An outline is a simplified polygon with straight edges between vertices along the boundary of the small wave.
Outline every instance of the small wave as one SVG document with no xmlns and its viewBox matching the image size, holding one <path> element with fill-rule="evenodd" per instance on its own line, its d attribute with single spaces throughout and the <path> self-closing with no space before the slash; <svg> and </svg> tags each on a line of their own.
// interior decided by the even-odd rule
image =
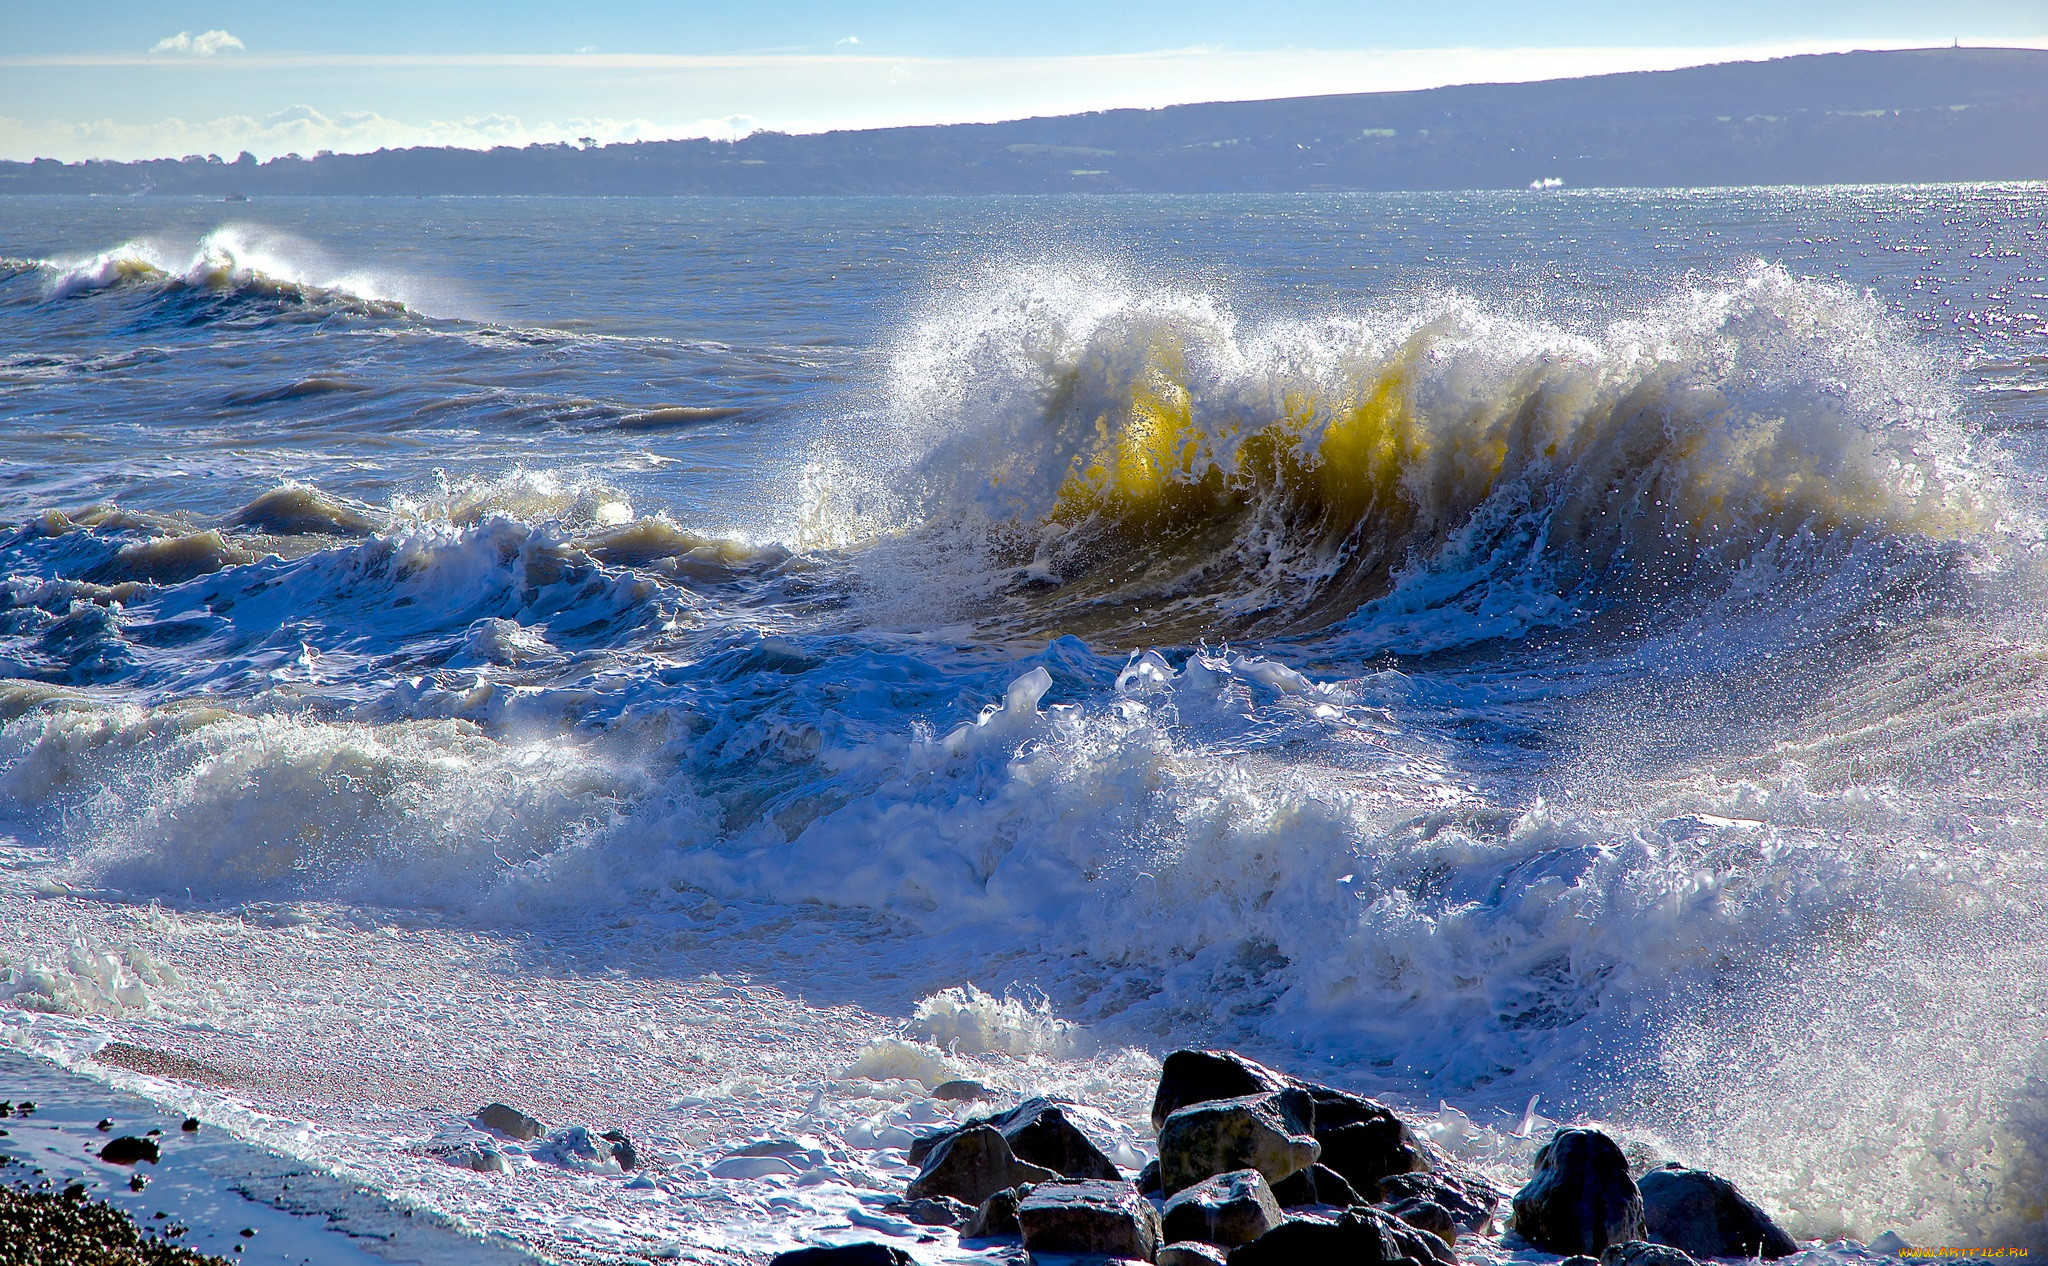
<svg viewBox="0 0 2048 1266">
<path fill-rule="evenodd" d="M 748 411 L 744 408 L 728 406 L 669 406 L 629 414 L 616 420 L 612 425 L 619 430 L 651 430 L 693 425 L 704 422 L 721 420 L 744 415 Z"/>
<path fill-rule="evenodd" d="M 330 394 L 366 392 L 372 389 L 369 384 L 341 377 L 316 375 L 297 380 L 283 386 L 269 389 L 232 393 L 226 397 L 224 403 L 239 407 L 312 398 Z"/>
<path fill-rule="evenodd" d="M 159 584 L 177 584 L 230 567 L 253 563 L 258 555 L 224 537 L 218 530 L 210 529 L 201 532 L 165 537 L 123 545 L 111 557 L 85 574 L 82 579 L 101 584 L 137 581 Z"/>
<path fill-rule="evenodd" d="M 179 291 L 196 290 L 242 296 L 283 299 L 324 306 L 348 306 L 383 315 L 402 313 L 410 307 L 402 288 L 381 277 L 362 272 L 336 272 L 304 262 L 305 248 L 246 229 L 225 227 L 205 235 L 187 257 L 150 239 L 136 239 L 84 259 L 37 261 L 46 274 L 45 295 L 55 299 L 137 284 Z"/>
<path fill-rule="evenodd" d="M 1705 594 L 1786 541 L 1838 543 L 1864 536 L 1957 542 L 1978 538 L 1997 518 L 1931 368 L 1866 297 L 1761 266 L 1730 283 L 1686 291 L 1603 329 L 1573 330 L 1519 317 L 1459 294 L 1431 294 L 1398 306 L 1249 328 L 1214 298 L 1128 284 L 1033 278 L 1008 281 L 921 322 L 898 352 L 892 413 L 920 460 L 896 480 L 917 512 L 908 547 L 879 552 L 887 566 L 932 572 L 959 595 L 1012 600 L 1003 618 L 1046 630 L 1115 637 L 1141 619 L 1148 638 L 1220 632 L 1268 634 L 1372 623 L 1388 645 L 1422 649 L 1573 621 L 1592 609 Z"/>
<path fill-rule="evenodd" d="M 244 527 L 278 535 L 323 535 L 364 536 L 376 531 L 378 524 L 370 518 L 316 489 L 300 485 L 287 485 L 261 495 L 237 511 L 228 521 L 231 526 Z"/>
</svg>

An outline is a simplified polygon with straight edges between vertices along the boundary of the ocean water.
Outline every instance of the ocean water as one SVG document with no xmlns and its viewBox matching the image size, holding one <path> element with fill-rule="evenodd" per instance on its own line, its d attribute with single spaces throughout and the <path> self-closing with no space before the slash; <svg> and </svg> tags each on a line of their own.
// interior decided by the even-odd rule
<svg viewBox="0 0 2048 1266">
<path fill-rule="evenodd" d="M 1388 1099 L 1511 1189 L 1550 1122 L 1601 1121 L 1646 1165 L 1672 1157 L 1729 1173 L 1801 1238 L 2048 1246 L 2048 639 L 2041 547 L 2048 385 L 2048 192 L 2030 185 L 1708 192 L 941 200 L 0 200 L 0 1036 L 548 1257 L 749 1261 L 800 1242 L 891 1236 L 929 1262 L 980 1259 L 885 1212 L 912 1132 L 961 1111 L 924 1095 L 948 1076 L 1071 1097 L 1121 1164 L 1141 1164 L 1158 1055 L 1216 1044 Z M 535 1145 L 495 1175 L 447 1163 L 488 1100 L 634 1137 L 649 1163 L 639 1178 Z M 765 1136 L 810 1149 L 778 1176 L 720 1177 L 719 1157 Z M 177 1058 L 94 1057 L 109 1039 Z"/>
</svg>

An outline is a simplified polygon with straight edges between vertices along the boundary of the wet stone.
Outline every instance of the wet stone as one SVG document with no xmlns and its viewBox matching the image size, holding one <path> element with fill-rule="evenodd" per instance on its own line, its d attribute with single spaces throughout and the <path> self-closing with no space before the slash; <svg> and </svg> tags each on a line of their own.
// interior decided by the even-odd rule
<svg viewBox="0 0 2048 1266">
<path fill-rule="evenodd" d="M 1205 1050 L 1179 1050 L 1166 1056 L 1151 1112 L 1152 1123 L 1156 1131 L 1173 1112 L 1191 1104 L 1263 1094 L 1285 1089 L 1291 1084 L 1285 1076 L 1232 1052 Z"/>
<path fill-rule="evenodd" d="M 530 1141 L 541 1137 L 546 1131 L 541 1122 L 505 1104 L 495 1102 L 478 1110 L 472 1119 L 480 1126 L 521 1142 Z"/>
<path fill-rule="evenodd" d="M 914 1260 L 902 1249 L 878 1243 L 869 1242 L 853 1245 L 806 1248 L 783 1253 L 772 1259 L 771 1266 L 914 1266 Z"/>
<path fill-rule="evenodd" d="M 1702 1266 L 1691 1256 L 1678 1248 L 1637 1240 L 1607 1246 L 1600 1255 L 1601 1266 Z"/>
<path fill-rule="evenodd" d="M 1366 1202 L 1340 1174 L 1319 1163 L 1289 1176 L 1273 1186 L 1275 1198 L 1283 1209 L 1321 1205 L 1344 1208 Z"/>
<path fill-rule="evenodd" d="M 1031 1185 L 1026 1184 L 993 1193 L 977 1210 L 975 1216 L 962 1230 L 962 1239 L 979 1238 L 1013 1237 L 1021 1235 L 1016 1213 L 1019 1202 L 1032 1191 Z"/>
<path fill-rule="evenodd" d="M 1671 1166 L 1645 1174 L 1639 1181 L 1647 1238 L 1699 1257 L 1735 1257 L 1777 1259 L 1797 1251 L 1797 1244 L 1765 1211 L 1742 1194 L 1731 1181 L 1706 1171 Z"/>
<path fill-rule="evenodd" d="M 941 1196 L 935 1196 L 913 1200 L 893 1202 L 885 1207 L 885 1211 L 923 1226 L 939 1226 L 951 1229 L 965 1226 L 977 1217 L 977 1209 L 961 1201 Z"/>
<path fill-rule="evenodd" d="M 1130 1182 L 1058 1180 L 1039 1184 L 1017 1206 L 1017 1217 L 1025 1249 L 1032 1254 L 1077 1254 L 1153 1260 L 1161 1240 L 1159 1214 Z"/>
<path fill-rule="evenodd" d="M 984 1124 L 968 1128 L 940 1142 L 927 1156 L 920 1174 L 910 1183 L 905 1196 L 914 1200 L 929 1196 L 944 1196 L 977 1206 L 998 1191 L 1025 1183 L 1037 1184 L 1058 1177 L 1055 1171 L 1019 1160 L 1011 1150 L 1008 1141 L 998 1130 Z"/>
<path fill-rule="evenodd" d="M 158 1144 L 152 1139 L 133 1136 L 120 1136 L 107 1143 L 99 1152 L 100 1159 L 113 1164 L 133 1165 L 144 1160 L 154 1165 L 161 1159 L 161 1153 Z"/>
<path fill-rule="evenodd" d="M 1228 1248 L 1255 1240 L 1286 1220 L 1264 1176 L 1254 1168 L 1217 1175 L 1179 1192 L 1166 1202 L 1162 1217 L 1162 1232 L 1169 1241 L 1198 1240 Z"/>
<path fill-rule="evenodd" d="M 1564 1254 L 1597 1254 L 1611 1246 L 1644 1239 L 1643 1199 L 1629 1172 L 1626 1158 L 1614 1140 L 1597 1130 L 1561 1129 L 1537 1152 L 1532 1179 L 1513 1199 L 1513 1229 L 1530 1243 L 1549 1252 Z"/>
<path fill-rule="evenodd" d="M 1379 1201 L 1384 1204 L 1410 1199 L 1423 1200 L 1436 1204 L 1448 1212 L 1460 1234 L 1487 1234 L 1492 1232 L 1501 1195 L 1492 1186 L 1476 1176 L 1441 1172 L 1414 1172 L 1388 1177 L 1379 1184 Z"/>
<path fill-rule="evenodd" d="M 1270 1185 L 1317 1162 L 1320 1147 L 1309 1132 L 1308 1098 L 1297 1090 L 1199 1103 L 1174 1110 L 1159 1131 L 1160 1176 L 1163 1190 L 1168 1196 L 1215 1175 L 1247 1168 L 1259 1169 Z"/>
<path fill-rule="evenodd" d="M 1199 1241 L 1181 1241 L 1168 1244 L 1160 1250 L 1156 1259 L 1157 1266 L 1224 1266 L 1227 1260 L 1226 1251 L 1217 1246 Z"/>
</svg>

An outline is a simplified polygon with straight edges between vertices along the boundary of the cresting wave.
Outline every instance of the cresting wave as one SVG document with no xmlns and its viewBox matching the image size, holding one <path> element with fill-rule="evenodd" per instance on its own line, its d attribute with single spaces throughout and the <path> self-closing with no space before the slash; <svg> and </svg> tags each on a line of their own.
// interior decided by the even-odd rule
<svg viewBox="0 0 2048 1266">
<path fill-rule="evenodd" d="M 386 316 L 407 310 L 409 297 L 403 285 L 362 270 L 340 272 L 307 262 L 313 251 L 263 230 L 228 225 L 205 234 L 187 255 L 172 245 L 151 239 L 133 240 L 87 258 L 34 261 L 45 277 L 44 291 L 51 299 L 128 286 L 146 286 L 168 291 L 195 291 L 258 298 L 282 299 L 323 306 L 351 305 Z"/>
<path fill-rule="evenodd" d="M 899 491 L 915 546 L 881 556 L 911 569 L 937 545 L 941 568 L 977 576 L 967 596 L 1004 599 L 1004 620 L 1131 643 L 1168 636 L 1283 634 L 1346 626 L 1387 650 L 1422 651 L 1574 621 L 1604 609 L 1707 597 L 1768 554 L 1839 552 L 1864 537 L 1956 546 L 1983 539 L 2000 520 L 1933 366 L 1867 297 L 1760 265 L 1726 285 L 1695 285 L 1627 316 L 1567 326 L 1439 292 L 1311 320 L 1247 323 L 1217 299 L 1164 286 L 1032 271 L 938 304 L 899 347 L 889 417 L 925 456 L 910 469 L 881 476 Z"/>
</svg>

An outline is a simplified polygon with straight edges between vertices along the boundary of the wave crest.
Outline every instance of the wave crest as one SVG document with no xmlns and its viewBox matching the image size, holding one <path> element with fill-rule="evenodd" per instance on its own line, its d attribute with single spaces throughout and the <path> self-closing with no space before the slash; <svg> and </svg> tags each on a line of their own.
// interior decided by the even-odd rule
<svg viewBox="0 0 2048 1266">
<path fill-rule="evenodd" d="M 1217 631 L 1270 633 L 1408 618 L 1418 644 L 1518 632 L 1623 600 L 1711 587 L 1786 540 L 1837 541 L 1865 535 L 1947 542 L 1975 539 L 1996 519 L 1934 371 L 1866 297 L 1759 266 L 1727 285 L 1694 288 L 1601 329 L 1579 330 L 1504 314 L 1459 294 L 1437 294 L 1318 320 L 1246 325 L 1214 298 L 1115 284 L 1010 280 L 920 324 L 898 355 L 895 413 L 926 454 L 911 472 L 923 513 L 919 550 L 936 536 L 969 543 L 991 589 L 1011 589 L 1025 618 L 1043 629 L 1105 635 L 1141 611 L 1149 637 Z M 1457 629 L 1423 632 L 1418 613 L 1458 611 Z"/>
</svg>

